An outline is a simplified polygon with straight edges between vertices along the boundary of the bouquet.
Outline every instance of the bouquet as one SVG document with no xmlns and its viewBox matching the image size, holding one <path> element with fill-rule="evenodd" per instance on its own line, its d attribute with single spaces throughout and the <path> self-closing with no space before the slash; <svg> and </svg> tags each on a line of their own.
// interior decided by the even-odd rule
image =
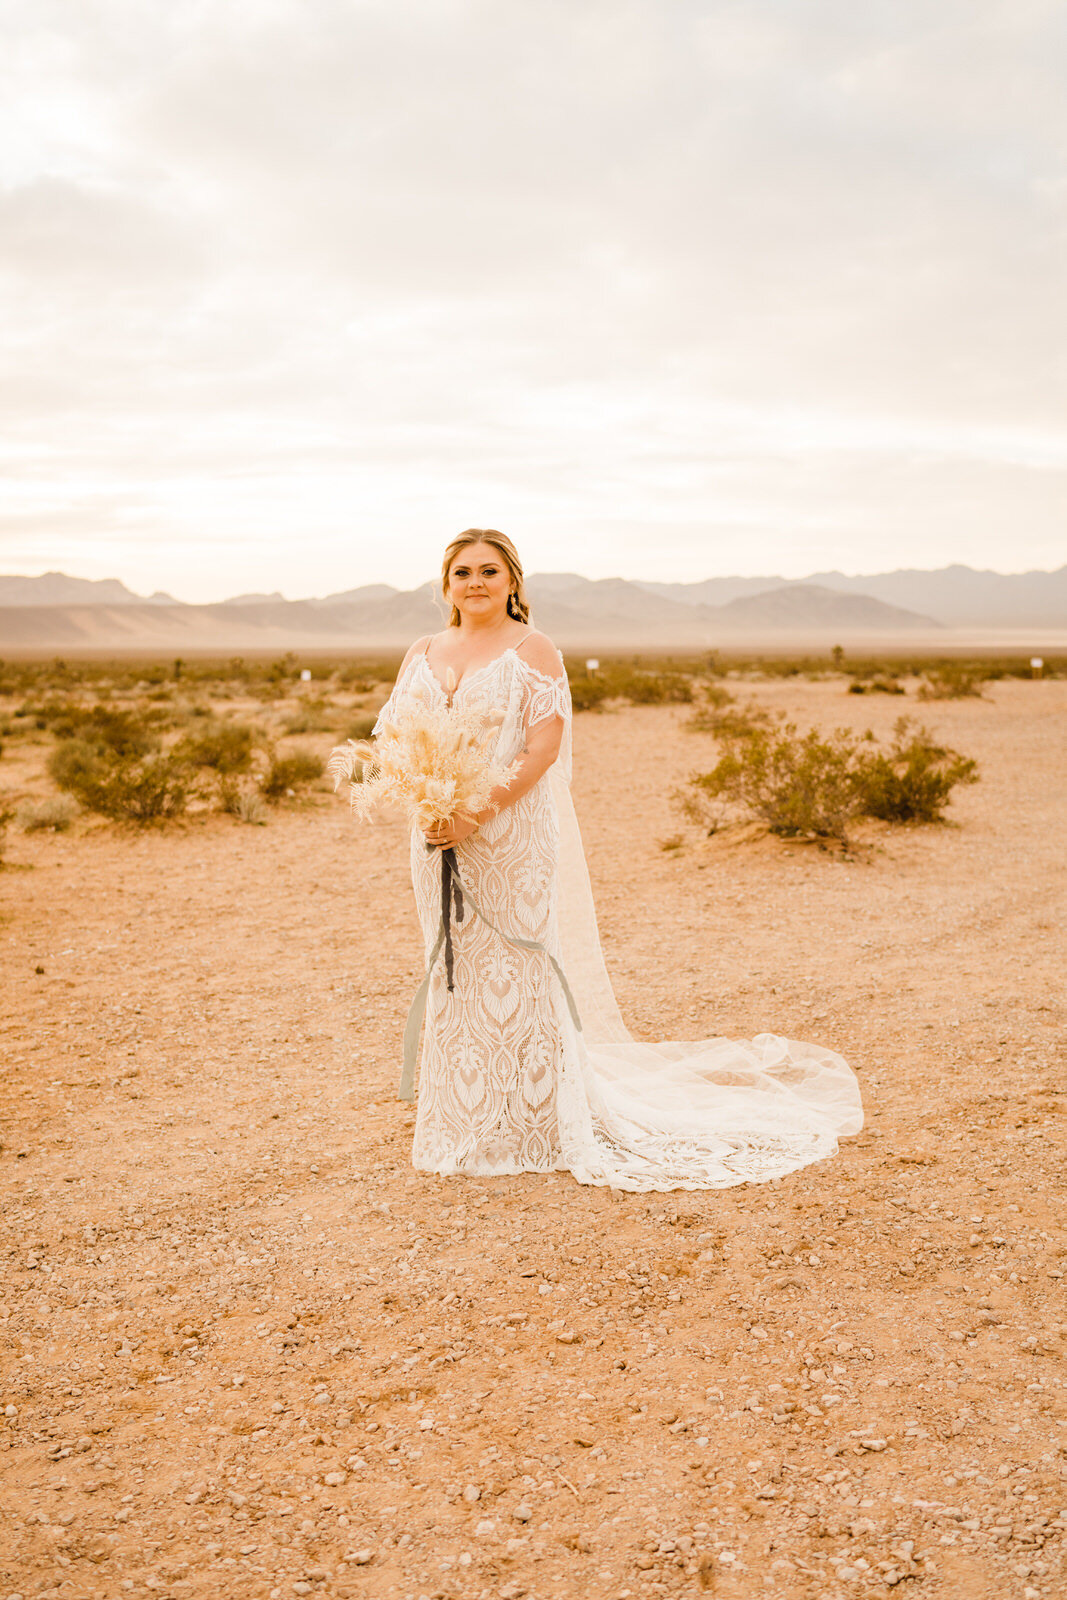
<svg viewBox="0 0 1067 1600">
<path fill-rule="evenodd" d="M 336 790 L 347 780 L 350 806 L 359 818 L 366 821 L 382 810 L 399 808 L 420 832 L 456 817 L 469 820 L 491 806 L 492 791 L 511 782 L 518 769 L 517 761 L 505 766 L 495 761 L 492 749 L 502 718 L 491 719 L 452 705 L 431 705 L 412 699 L 393 711 L 372 740 L 348 742 L 332 751 L 327 768 Z"/>
<path fill-rule="evenodd" d="M 347 780 L 350 806 L 364 821 L 383 809 L 401 809 L 420 832 L 458 817 L 472 822 L 479 812 L 492 808 L 492 791 L 513 781 L 520 763 L 499 764 L 492 750 L 503 718 L 491 718 L 453 705 L 454 676 L 449 669 L 447 704 L 431 705 L 411 698 L 390 712 L 390 719 L 370 741 L 349 741 L 332 752 L 327 769 L 334 781 L 335 791 Z M 453 989 L 452 914 L 460 924 L 464 916 L 463 891 L 454 847 L 441 850 L 441 942 L 444 946 L 447 988 Z M 437 848 L 427 840 L 427 851 Z"/>
</svg>

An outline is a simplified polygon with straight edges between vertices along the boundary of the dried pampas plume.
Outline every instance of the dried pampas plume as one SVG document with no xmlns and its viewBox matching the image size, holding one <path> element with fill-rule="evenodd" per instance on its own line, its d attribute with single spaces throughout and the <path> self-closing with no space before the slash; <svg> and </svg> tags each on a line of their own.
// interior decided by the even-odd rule
<svg viewBox="0 0 1067 1600">
<path fill-rule="evenodd" d="M 366 821 L 385 810 L 401 809 L 413 825 L 423 831 L 457 818 L 471 820 L 491 806 L 493 789 L 507 786 L 517 774 L 518 762 L 505 765 L 496 762 L 493 748 L 501 721 L 451 706 L 413 703 L 391 711 L 389 721 L 381 724 L 372 740 L 348 742 L 332 751 L 327 767 L 336 791 L 347 781 L 350 805 L 357 816 Z"/>
</svg>

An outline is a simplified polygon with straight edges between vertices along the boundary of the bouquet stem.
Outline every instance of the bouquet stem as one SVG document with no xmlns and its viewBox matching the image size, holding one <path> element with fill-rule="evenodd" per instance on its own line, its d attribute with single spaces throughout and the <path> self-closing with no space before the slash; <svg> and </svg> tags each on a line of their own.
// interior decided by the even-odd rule
<svg viewBox="0 0 1067 1600">
<path fill-rule="evenodd" d="M 441 913 L 444 932 L 444 948 L 447 990 L 451 993 L 454 989 L 453 977 L 454 959 L 452 932 L 452 922 L 453 910 L 456 923 L 461 925 L 464 914 L 463 892 L 454 846 L 441 851 Z"/>
</svg>

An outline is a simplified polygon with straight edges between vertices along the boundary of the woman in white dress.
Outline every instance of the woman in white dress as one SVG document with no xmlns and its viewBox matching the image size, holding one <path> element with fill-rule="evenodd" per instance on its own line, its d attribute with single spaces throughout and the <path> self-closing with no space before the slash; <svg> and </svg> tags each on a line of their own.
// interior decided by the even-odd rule
<svg viewBox="0 0 1067 1600">
<path fill-rule="evenodd" d="M 566 1169 L 580 1182 L 637 1190 L 717 1188 L 775 1178 L 835 1152 L 838 1138 L 859 1131 L 863 1113 L 856 1078 L 839 1054 L 767 1033 L 748 1041 L 724 1039 L 648 1044 L 634 1040 L 624 1027 L 603 963 L 585 863 L 570 797 L 570 696 L 561 656 L 548 639 L 530 626 L 521 564 L 511 541 L 495 530 L 470 529 L 449 544 L 442 567 L 442 592 L 452 608 L 449 627 L 412 645 L 380 720 L 404 697 L 435 701 L 448 697 L 499 721 L 498 760 L 519 762 L 517 777 L 493 795 L 496 809 L 411 838 L 412 879 L 429 962 L 441 928 L 441 850 L 452 849 L 465 895 L 465 915 L 453 925 L 454 967 L 451 989 L 440 957 L 429 970 L 412 1160 L 420 1170 L 485 1177 Z M 409 1064 L 400 1093 L 412 1096 Z"/>
</svg>

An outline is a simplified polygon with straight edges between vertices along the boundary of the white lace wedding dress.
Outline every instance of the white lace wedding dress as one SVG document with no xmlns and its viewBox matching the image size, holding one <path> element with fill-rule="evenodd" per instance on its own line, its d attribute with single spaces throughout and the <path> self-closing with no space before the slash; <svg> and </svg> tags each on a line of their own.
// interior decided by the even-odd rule
<svg viewBox="0 0 1067 1600">
<path fill-rule="evenodd" d="M 859 1131 L 863 1118 L 857 1080 L 845 1061 L 831 1050 L 765 1033 L 749 1040 L 642 1043 L 626 1032 L 604 967 L 585 862 L 570 797 L 570 699 L 566 676 L 546 677 L 510 649 L 484 667 L 463 675 L 455 700 L 501 719 L 497 756 L 510 762 L 522 748 L 526 729 L 556 716 L 565 724 L 560 758 L 532 789 L 456 847 L 461 879 L 473 903 L 454 930 L 454 989 L 449 992 L 440 955 L 431 971 L 419 1069 L 413 1163 L 418 1170 L 483 1177 L 567 1169 L 579 1182 L 632 1190 L 703 1189 L 766 1181 L 832 1155 L 840 1137 Z M 410 868 L 429 961 L 441 924 L 441 858 L 413 831 Z M 379 719 L 404 695 L 432 700 L 446 693 L 421 654 L 404 671 Z M 565 975 L 581 1025 L 577 1027 L 558 971 Z"/>
</svg>

